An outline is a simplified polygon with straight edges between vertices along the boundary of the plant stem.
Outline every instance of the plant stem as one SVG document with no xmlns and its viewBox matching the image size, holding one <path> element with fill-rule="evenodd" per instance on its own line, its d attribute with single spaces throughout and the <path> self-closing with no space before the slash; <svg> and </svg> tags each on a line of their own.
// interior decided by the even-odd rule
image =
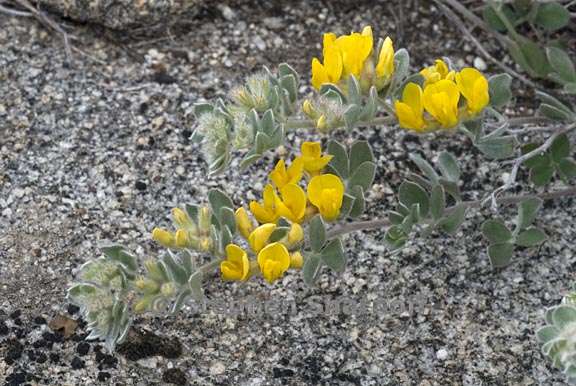
<svg viewBox="0 0 576 386">
<path fill-rule="evenodd" d="M 222 259 L 215 259 L 199 267 L 197 270 L 202 272 L 202 275 L 207 275 L 211 273 L 215 269 L 219 266 L 222 261 Z"/>
<path fill-rule="evenodd" d="M 365 230 L 370 230 L 381 229 L 390 225 L 389 219 L 378 219 L 374 220 L 353 222 L 336 226 L 327 233 L 327 238 L 332 238 L 353 232 Z M 538 197 L 544 200 L 551 200 L 573 196 L 576 196 L 576 187 L 570 187 L 565 189 L 552 192 L 549 192 L 538 194 L 515 195 L 498 198 L 497 202 L 502 205 L 510 205 L 518 203 L 530 197 Z M 480 207 L 484 200 L 477 200 L 465 201 L 461 203 L 470 208 L 475 207 Z M 451 208 L 447 208 L 446 214 L 450 214 Z"/>
</svg>

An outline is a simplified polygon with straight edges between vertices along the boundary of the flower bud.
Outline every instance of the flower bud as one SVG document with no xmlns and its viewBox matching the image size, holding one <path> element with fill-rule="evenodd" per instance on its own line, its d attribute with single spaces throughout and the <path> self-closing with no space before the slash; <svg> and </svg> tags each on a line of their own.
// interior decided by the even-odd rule
<svg viewBox="0 0 576 386">
<path fill-rule="evenodd" d="M 174 284 L 171 282 L 167 282 L 169 283 L 164 283 L 161 287 L 161 294 L 165 297 L 170 297 L 174 295 L 176 291 Z"/>
<path fill-rule="evenodd" d="M 318 113 L 310 100 L 306 99 L 303 103 L 302 108 L 303 112 L 310 118 L 313 119 L 317 119 L 318 117 Z"/>
<path fill-rule="evenodd" d="M 211 221 L 212 213 L 209 207 L 204 206 L 200 208 L 198 216 L 198 224 L 201 232 L 205 234 L 209 233 L 211 228 Z"/>
<path fill-rule="evenodd" d="M 249 216 L 247 212 L 244 207 L 240 207 L 235 211 L 235 216 L 237 227 L 241 234 L 247 239 L 254 228 L 254 225 L 252 220 Z"/>
<path fill-rule="evenodd" d="M 212 241 L 213 240 L 209 237 L 205 237 L 200 240 L 200 250 L 204 251 L 206 252 L 210 250 L 213 244 Z"/>
<path fill-rule="evenodd" d="M 290 255 L 290 268 L 300 269 L 303 265 L 303 258 L 300 252 L 298 250 Z"/>
<path fill-rule="evenodd" d="M 175 245 L 180 248 L 184 248 L 189 246 L 190 242 L 189 244 L 188 232 L 183 229 L 179 229 L 176 231 L 175 238 Z"/>
<path fill-rule="evenodd" d="M 157 242 L 161 245 L 168 248 L 172 248 L 175 247 L 175 241 L 174 237 L 172 233 L 160 228 L 154 228 L 152 235 L 153 240 Z"/>
</svg>

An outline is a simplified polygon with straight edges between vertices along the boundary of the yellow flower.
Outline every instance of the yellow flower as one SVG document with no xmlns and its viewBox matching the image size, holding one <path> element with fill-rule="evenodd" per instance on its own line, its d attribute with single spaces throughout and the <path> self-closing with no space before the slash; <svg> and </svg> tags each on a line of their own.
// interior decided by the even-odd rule
<svg viewBox="0 0 576 386">
<path fill-rule="evenodd" d="M 265 247 L 267 243 L 269 238 L 276 228 L 276 224 L 272 223 L 268 223 L 262 225 L 257 228 L 249 235 L 248 240 L 250 246 L 252 250 L 256 253 L 260 252 L 261 249 Z"/>
<path fill-rule="evenodd" d="M 487 79 L 483 76 L 481 72 L 473 68 L 465 68 L 455 75 L 457 87 L 466 99 L 468 112 L 473 116 L 477 115 L 480 112 L 489 104 L 489 85 Z"/>
<path fill-rule="evenodd" d="M 153 240 L 157 242 L 163 246 L 168 248 L 172 248 L 176 247 L 176 241 L 174 235 L 170 232 L 160 228 L 154 228 L 152 232 L 152 236 Z"/>
<path fill-rule="evenodd" d="M 189 241 L 188 234 L 187 230 L 182 229 L 178 229 L 175 234 L 175 243 L 177 247 L 184 248 L 190 245 Z"/>
<path fill-rule="evenodd" d="M 287 271 L 290 266 L 291 260 L 288 250 L 283 244 L 276 242 L 268 245 L 258 253 L 257 261 L 263 276 L 269 283 L 271 283 L 278 279 Z"/>
<path fill-rule="evenodd" d="M 318 174 L 330 161 L 334 157 L 331 155 L 322 155 L 321 143 L 317 142 L 304 142 L 301 146 L 301 158 L 303 162 L 304 168 L 306 171 L 312 174 Z"/>
<path fill-rule="evenodd" d="M 341 52 L 334 43 L 335 34 L 324 34 L 323 51 L 323 55 L 324 65 L 317 58 L 313 58 L 312 63 L 312 84 L 316 89 L 320 89 L 321 85 L 327 83 L 337 83 L 340 79 L 343 69 L 343 61 Z"/>
<path fill-rule="evenodd" d="M 180 227 L 185 228 L 190 228 L 194 225 L 192 221 L 186 212 L 179 208 L 173 208 L 172 210 L 172 214 L 174 222 L 174 223 Z"/>
<path fill-rule="evenodd" d="M 260 223 L 275 223 L 279 216 L 277 215 L 275 206 L 277 201 L 277 195 L 272 185 L 268 184 L 265 187 L 263 194 L 263 200 L 262 204 L 255 201 L 251 201 L 249 205 L 250 206 L 250 210 L 256 219 Z"/>
<path fill-rule="evenodd" d="M 295 184 L 286 184 L 281 190 L 281 199 L 276 195 L 276 213 L 279 217 L 283 217 L 293 222 L 298 223 L 302 221 L 305 214 L 307 201 L 306 194 L 302 188 Z"/>
<path fill-rule="evenodd" d="M 284 160 L 279 160 L 276 165 L 274 169 L 269 176 L 275 186 L 279 189 L 288 184 L 297 184 L 300 180 L 302 176 L 304 166 L 303 162 L 300 158 L 296 158 L 291 164 L 288 168 L 286 168 Z"/>
<path fill-rule="evenodd" d="M 303 264 L 303 258 L 300 252 L 298 250 L 290 255 L 290 268 L 294 268 L 297 269 L 302 268 Z"/>
<path fill-rule="evenodd" d="M 301 226 L 297 223 L 293 223 L 287 235 L 285 245 L 290 249 L 297 245 L 301 243 L 304 238 L 304 232 L 302 226 Z"/>
<path fill-rule="evenodd" d="M 237 280 L 244 281 L 249 277 L 250 269 L 250 262 L 246 252 L 238 246 L 234 244 L 228 244 L 226 247 L 226 259 L 220 264 L 220 268 L 223 280 Z"/>
<path fill-rule="evenodd" d="M 236 222 L 237 228 L 243 236 L 247 239 L 252 231 L 254 230 L 254 224 L 244 207 L 241 207 L 236 210 L 235 215 Z"/>
<path fill-rule="evenodd" d="M 382 88 L 388 81 L 391 78 L 394 71 L 394 51 L 393 44 L 392 40 L 387 36 L 380 51 L 376 67 L 376 71 L 377 81 L 378 88 Z"/>
<path fill-rule="evenodd" d="M 334 43 L 340 50 L 342 54 L 344 73 L 345 76 L 349 75 L 353 75 L 357 78 L 359 78 L 364 66 L 364 64 L 372 52 L 373 42 L 372 29 L 368 26 L 363 29 L 362 33 L 358 33 L 354 32 L 349 35 L 344 35 L 337 38 L 332 33 L 329 37 L 331 40 L 335 38 Z"/>
<path fill-rule="evenodd" d="M 439 122 L 442 127 L 446 128 L 450 128 L 454 126 L 459 122 L 458 113 L 458 104 L 460 96 L 460 93 L 455 83 L 449 80 L 441 80 L 425 87 L 422 98 L 424 107 L 429 114 Z"/>
<path fill-rule="evenodd" d="M 437 59 L 434 65 L 427 67 L 420 71 L 420 74 L 425 78 L 424 86 L 425 88 L 428 84 L 432 84 L 444 79 L 450 80 L 454 80 L 455 73 L 454 71 L 450 71 L 446 63 L 442 59 Z"/>
<path fill-rule="evenodd" d="M 344 191 L 344 185 L 342 181 L 338 176 L 331 174 L 323 174 L 325 175 L 315 176 L 310 181 L 307 190 L 309 199 L 312 204 L 317 207 L 323 218 L 327 221 L 334 221 L 339 215 L 342 204 Z"/>
<path fill-rule="evenodd" d="M 403 90 L 402 101 L 395 101 L 395 106 L 396 114 L 398 118 L 400 126 L 407 129 L 412 129 L 418 131 L 422 131 L 427 127 L 423 117 L 424 108 L 422 102 L 422 96 L 423 92 L 420 86 L 415 83 L 408 83 Z"/>
</svg>

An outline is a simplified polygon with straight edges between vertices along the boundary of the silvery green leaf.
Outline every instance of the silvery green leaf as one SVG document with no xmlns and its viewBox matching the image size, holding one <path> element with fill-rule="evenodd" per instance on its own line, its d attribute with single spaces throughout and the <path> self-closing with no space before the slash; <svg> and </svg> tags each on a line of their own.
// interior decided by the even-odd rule
<svg viewBox="0 0 576 386">
<path fill-rule="evenodd" d="M 504 136 L 500 137 L 487 139 L 482 139 L 475 144 L 478 149 L 486 156 L 491 159 L 501 159 L 508 158 L 514 155 L 517 141 L 515 136 Z"/>
<path fill-rule="evenodd" d="M 546 52 L 548 60 L 553 69 L 560 77 L 565 83 L 576 82 L 576 70 L 573 62 L 568 54 L 563 50 L 559 48 L 555 47 L 547 47 Z"/>
<path fill-rule="evenodd" d="M 336 140 L 329 140 L 327 148 L 328 154 L 332 155 L 333 157 L 330 162 L 329 165 L 333 167 L 333 168 L 342 179 L 347 179 L 349 175 L 349 162 L 347 152 L 345 147 Z"/>
<path fill-rule="evenodd" d="M 124 268 L 130 272 L 136 272 L 138 269 L 138 265 L 134 256 L 129 254 L 125 251 L 123 246 L 115 244 L 110 245 L 102 246 L 101 249 L 108 259 L 115 261 L 121 264 Z"/>
<path fill-rule="evenodd" d="M 417 184 L 425 190 L 431 190 L 432 186 L 432 184 L 429 180 L 424 177 L 423 177 L 418 174 L 410 172 L 408 176 L 408 180 L 413 182 Z"/>
<path fill-rule="evenodd" d="M 210 204 L 213 213 L 219 215 L 221 208 L 234 208 L 233 202 L 228 196 L 227 194 L 222 191 L 218 189 L 213 189 L 208 192 L 208 200 Z"/>
<path fill-rule="evenodd" d="M 304 257 L 304 261 L 302 269 L 302 272 L 304 280 L 307 285 L 312 286 L 316 281 L 319 275 L 320 270 L 321 266 L 321 260 L 320 255 L 316 254 L 306 254 Z"/>
<path fill-rule="evenodd" d="M 344 118 L 345 124 L 347 129 L 352 130 L 358 122 L 360 119 L 362 111 L 362 109 L 359 105 L 353 104 L 348 106 L 344 113 Z"/>
<path fill-rule="evenodd" d="M 547 238 L 546 234 L 541 230 L 535 227 L 531 227 L 519 233 L 516 239 L 515 244 L 520 246 L 527 247 L 532 247 L 537 246 L 543 243 Z"/>
<path fill-rule="evenodd" d="M 263 132 L 259 132 L 256 134 L 255 145 L 255 153 L 261 154 L 263 153 L 270 148 L 270 146 L 271 140 L 269 136 Z"/>
<path fill-rule="evenodd" d="M 410 64 L 410 55 L 406 49 L 402 48 L 397 51 L 394 55 L 394 59 L 395 69 L 394 73 L 395 83 L 398 84 L 405 78 L 408 76 Z"/>
<path fill-rule="evenodd" d="M 313 252 L 320 252 L 324 246 L 326 239 L 326 231 L 324 223 L 320 215 L 316 215 L 311 219 L 309 227 L 309 238 L 310 246 Z"/>
<path fill-rule="evenodd" d="M 362 113 L 359 119 L 364 122 L 371 121 L 375 116 L 377 111 L 378 101 L 378 93 L 376 87 L 372 86 L 370 89 L 368 97 L 366 103 L 363 108 Z"/>
<path fill-rule="evenodd" d="M 576 321 L 576 308 L 572 306 L 565 305 L 561 305 L 556 307 L 552 313 L 552 319 L 553 323 L 557 328 L 562 329 L 566 326 Z"/>
<path fill-rule="evenodd" d="M 326 265 L 332 269 L 337 272 L 343 272 L 345 268 L 347 259 L 346 255 L 344 252 L 342 244 L 339 238 L 331 239 L 322 250 L 321 255 L 322 260 Z"/>
<path fill-rule="evenodd" d="M 570 19 L 570 12 L 562 5 L 556 2 L 542 3 L 538 8 L 534 21 L 537 25 L 549 31 L 555 31 L 564 27 L 569 23 Z"/>
<path fill-rule="evenodd" d="M 539 165 L 530 169 L 530 180 L 534 185 L 539 186 L 544 186 L 548 184 L 551 180 L 553 176 L 554 172 L 554 165 Z"/>
<path fill-rule="evenodd" d="M 548 94 L 538 90 L 536 90 L 535 93 L 538 99 L 540 99 L 543 103 L 554 107 L 564 112 L 570 116 L 574 114 L 574 112 L 566 105 L 554 97 Z"/>
<path fill-rule="evenodd" d="M 186 283 L 188 279 L 188 274 L 184 268 L 178 263 L 174 259 L 170 253 L 168 253 L 163 256 L 162 261 L 163 261 L 168 272 L 173 281 L 181 285 Z"/>
<path fill-rule="evenodd" d="M 197 221 L 198 218 L 199 206 L 194 204 L 186 204 L 185 207 L 186 211 L 188 215 L 192 221 Z"/>
<path fill-rule="evenodd" d="M 444 150 L 439 156 L 438 162 L 438 166 L 442 174 L 446 179 L 450 181 L 455 182 L 459 181 L 460 177 L 460 169 L 457 162 L 456 158 L 450 153 Z"/>
<path fill-rule="evenodd" d="M 198 302 L 202 300 L 204 296 L 202 289 L 202 287 L 203 275 L 201 270 L 198 270 L 191 275 L 188 281 L 188 285 L 192 292 L 191 293 L 192 297 Z"/>
<path fill-rule="evenodd" d="M 354 204 L 355 198 L 355 197 L 349 194 L 345 193 L 344 194 L 342 205 L 340 209 L 340 218 L 344 218 L 348 217 L 351 210 Z"/>
<path fill-rule="evenodd" d="M 347 99 L 349 104 L 352 105 L 360 105 L 361 103 L 361 93 L 360 86 L 355 76 L 353 75 L 352 75 L 348 77 L 348 83 L 347 81 L 348 88 Z"/>
<path fill-rule="evenodd" d="M 451 208 L 449 214 L 447 215 L 439 221 L 439 227 L 445 232 L 449 234 L 454 234 L 458 229 L 461 225 L 465 219 L 466 214 L 467 210 L 467 206 L 461 203 Z"/>
<path fill-rule="evenodd" d="M 229 158 L 227 154 L 223 154 L 210 163 L 208 167 L 209 173 L 210 175 L 214 175 L 219 173 L 222 172 L 227 165 L 229 160 Z"/>
<path fill-rule="evenodd" d="M 388 217 L 392 225 L 400 225 L 403 221 L 405 216 L 395 211 L 388 211 Z"/>
<path fill-rule="evenodd" d="M 195 103 L 193 107 L 193 112 L 196 117 L 199 117 L 201 114 L 208 113 L 212 112 L 214 108 L 211 104 L 207 103 Z"/>
<path fill-rule="evenodd" d="M 563 91 L 568 94 L 576 94 L 576 82 L 570 82 L 572 83 L 568 83 L 564 84 Z"/>
<path fill-rule="evenodd" d="M 278 126 L 270 139 L 270 148 L 274 148 L 279 146 L 283 144 L 284 142 L 284 137 L 285 131 L 283 126 Z"/>
<path fill-rule="evenodd" d="M 485 221 L 482 225 L 481 230 L 484 236 L 493 244 L 502 243 L 510 241 L 513 237 L 512 233 L 500 219 L 490 219 Z"/>
<path fill-rule="evenodd" d="M 493 107 L 497 108 L 501 107 L 505 105 L 510 101 L 512 97 L 512 93 L 510 89 L 512 80 L 512 77 L 508 74 L 505 73 L 501 74 L 495 75 L 489 78 L 489 87 L 490 103 Z"/>
<path fill-rule="evenodd" d="M 221 207 L 220 211 L 219 218 L 220 223 L 228 227 L 229 231 L 233 236 L 236 230 L 236 223 L 234 211 L 231 207 Z"/>
<path fill-rule="evenodd" d="M 329 99 L 331 99 L 341 102 L 339 103 L 344 103 L 346 100 L 346 98 L 342 92 L 336 85 L 332 84 L 323 84 L 320 89 L 319 92 L 320 94 Z"/>
<path fill-rule="evenodd" d="M 574 115 L 573 113 L 565 111 L 554 106 L 544 103 L 539 106 L 538 112 L 542 115 L 553 120 L 564 121 L 568 121 L 572 119 Z"/>
<path fill-rule="evenodd" d="M 498 268 L 503 267 L 509 264 L 513 255 L 514 247 L 513 243 L 506 242 L 504 243 L 493 244 L 489 246 L 488 251 L 489 256 L 491 263 L 494 268 Z"/>
<path fill-rule="evenodd" d="M 376 170 L 376 166 L 373 162 L 367 161 L 358 166 L 348 182 L 349 187 L 357 186 L 355 185 L 361 186 L 364 191 L 368 191 L 372 185 L 375 175 Z"/>
<path fill-rule="evenodd" d="M 401 185 L 398 193 L 399 201 L 404 205 L 410 209 L 414 204 L 418 204 L 420 207 L 420 212 L 421 216 L 426 217 L 428 213 L 429 209 L 429 198 L 427 193 L 418 185 L 412 182 L 408 181 L 404 181 Z"/>
<path fill-rule="evenodd" d="M 453 198 L 457 201 L 461 201 L 460 189 L 459 188 L 457 183 L 440 178 L 439 182 L 443 187 L 446 193 L 448 193 Z"/>
<path fill-rule="evenodd" d="M 244 157 L 240 163 L 240 169 L 244 169 L 260 159 L 263 155 L 259 153 L 248 152 Z"/>
<path fill-rule="evenodd" d="M 289 76 L 293 76 L 296 81 L 298 81 L 299 77 L 299 75 L 297 71 L 287 63 L 281 63 L 278 67 L 278 73 L 280 77 Z"/>
<path fill-rule="evenodd" d="M 570 143 L 567 134 L 562 134 L 555 139 L 552 144 L 550 148 L 550 153 L 553 161 L 557 163 L 570 155 Z"/>
<path fill-rule="evenodd" d="M 296 78 L 292 75 L 286 75 L 280 78 L 280 83 L 283 88 L 288 92 L 289 99 L 291 103 L 295 103 L 296 102 L 298 93 L 297 88 L 297 83 Z"/>
<path fill-rule="evenodd" d="M 192 292 L 190 288 L 185 288 L 180 291 L 176 297 L 176 298 L 172 305 L 170 312 L 171 314 L 175 314 L 180 311 L 186 302 L 186 300 L 190 297 Z"/>
<path fill-rule="evenodd" d="M 444 188 L 440 185 L 434 185 L 431 192 L 430 199 L 430 211 L 432 216 L 436 221 L 442 218 L 444 214 L 444 210 L 446 205 Z"/>
<path fill-rule="evenodd" d="M 261 129 L 264 133 L 270 137 L 272 136 L 275 130 L 275 122 L 274 115 L 273 111 L 270 109 L 264 113 L 260 122 Z"/>
<path fill-rule="evenodd" d="M 552 340 L 557 338 L 560 332 L 560 330 L 554 326 L 547 326 L 540 328 L 537 332 L 537 337 L 540 343 L 546 343 Z"/>
<path fill-rule="evenodd" d="M 354 218 L 358 217 L 364 212 L 365 208 L 365 201 L 364 194 L 363 190 L 361 186 L 355 185 L 349 193 L 354 197 L 353 205 L 349 213 L 349 217 Z"/>
<path fill-rule="evenodd" d="M 557 168 L 558 172 L 563 179 L 567 182 L 572 179 L 576 177 L 576 163 L 574 160 L 566 158 L 567 159 L 563 159 L 558 163 Z"/>
<path fill-rule="evenodd" d="M 390 226 L 386 232 L 385 237 L 385 242 L 391 249 L 395 250 L 402 247 L 406 242 L 408 238 L 407 234 L 404 231 L 401 226 Z"/>
<path fill-rule="evenodd" d="M 535 197 L 531 197 L 524 200 L 518 204 L 518 216 L 516 220 L 516 225 L 517 229 L 524 229 L 531 225 L 543 203 L 542 199 Z"/>
<path fill-rule="evenodd" d="M 482 135 L 484 130 L 483 124 L 483 120 L 479 119 L 473 119 L 475 120 L 470 120 L 463 122 L 462 126 L 462 131 L 475 143 L 480 141 Z"/>
<path fill-rule="evenodd" d="M 430 163 L 416 153 L 412 153 L 408 155 L 410 159 L 411 159 L 433 184 L 438 183 L 439 176 Z"/>
<path fill-rule="evenodd" d="M 374 158 L 372 150 L 370 146 L 367 141 L 361 140 L 356 140 L 351 147 L 349 155 L 350 160 L 349 171 L 351 176 L 361 164 L 367 161 L 374 162 Z"/>
</svg>

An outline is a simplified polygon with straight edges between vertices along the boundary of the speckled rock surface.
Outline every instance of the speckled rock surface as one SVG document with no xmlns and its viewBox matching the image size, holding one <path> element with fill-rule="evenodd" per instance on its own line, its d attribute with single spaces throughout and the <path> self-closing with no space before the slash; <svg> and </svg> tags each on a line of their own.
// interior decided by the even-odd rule
<svg viewBox="0 0 576 386">
<path fill-rule="evenodd" d="M 84 26 L 73 30 L 80 38 L 72 65 L 67 65 L 62 42 L 29 19 L 15 19 L 0 15 L 0 350 L 0 380 L 6 384 L 71 385 L 164 385 L 168 383 L 199 385 L 560 385 L 564 378 L 543 359 L 534 336 L 546 308 L 557 303 L 573 281 L 576 206 L 573 200 L 548 202 L 537 221 L 553 239 L 538 250 L 521 250 L 506 270 L 491 270 L 479 228 L 488 211 L 470 213 L 465 226 L 453 239 L 435 234 L 392 256 L 383 246 L 383 231 L 351 235 L 344 240 L 351 262 L 342 276 L 324 272 L 316 288 L 308 289 L 296 273 L 271 286 L 257 280 L 242 285 L 211 281 L 204 286 L 208 298 L 231 302 L 243 299 L 295 301 L 298 310 L 267 315 L 224 315 L 187 309 L 173 317 L 144 316 L 136 319 L 135 328 L 150 331 L 181 345 L 181 352 L 161 354 L 144 346 L 108 356 L 98 342 L 85 342 L 86 330 L 81 320 L 75 334 L 66 339 L 45 324 L 59 313 L 78 319 L 77 311 L 65 302 L 65 290 L 82 263 L 98 255 L 99 242 L 110 239 L 124 244 L 142 259 L 162 251 L 148 237 L 154 225 L 169 225 L 169 209 L 175 205 L 201 200 L 212 186 L 226 190 L 238 205 L 256 197 L 263 186 L 265 171 L 278 156 L 273 153 L 241 175 L 234 164 L 228 172 L 209 179 L 198 146 L 189 142 L 192 103 L 225 94 L 236 81 L 262 67 L 286 61 L 306 75 L 311 57 L 319 54 L 322 31 L 344 32 L 372 23 L 375 33 L 393 35 L 397 45 L 410 47 L 414 66 L 421 66 L 441 55 L 451 56 L 459 64 L 472 64 L 477 55 L 427 2 L 304 2 L 235 2 L 219 9 L 205 8 L 177 33 L 166 31 L 152 41 L 116 42 Z M 463 192 L 490 190 L 502 183 L 500 165 L 489 163 L 461 136 L 415 138 L 392 128 L 364 128 L 334 135 L 344 142 L 363 137 L 371 142 L 378 160 L 376 184 L 369 193 L 366 219 L 382 215 L 393 203 L 393 192 L 414 166 L 407 157 L 411 151 L 434 157 L 446 148 L 463 160 Z M 400 308 L 361 315 L 319 315 L 311 305 L 344 297 L 359 300 L 384 299 L 406 307 L 424 296 L 426 303 L 411 312 Z M 289 134 L 286 151 L 295 151 L 303 140 L 319 139 L 317 135 L 304 131 Z M 531 113 L 521 102 L 515 112 Z M 503 207 L 502 214 L 510 219 L 515 213 Z M 408 10 L 399 3 L 416 6 Z"/>
</svg>

